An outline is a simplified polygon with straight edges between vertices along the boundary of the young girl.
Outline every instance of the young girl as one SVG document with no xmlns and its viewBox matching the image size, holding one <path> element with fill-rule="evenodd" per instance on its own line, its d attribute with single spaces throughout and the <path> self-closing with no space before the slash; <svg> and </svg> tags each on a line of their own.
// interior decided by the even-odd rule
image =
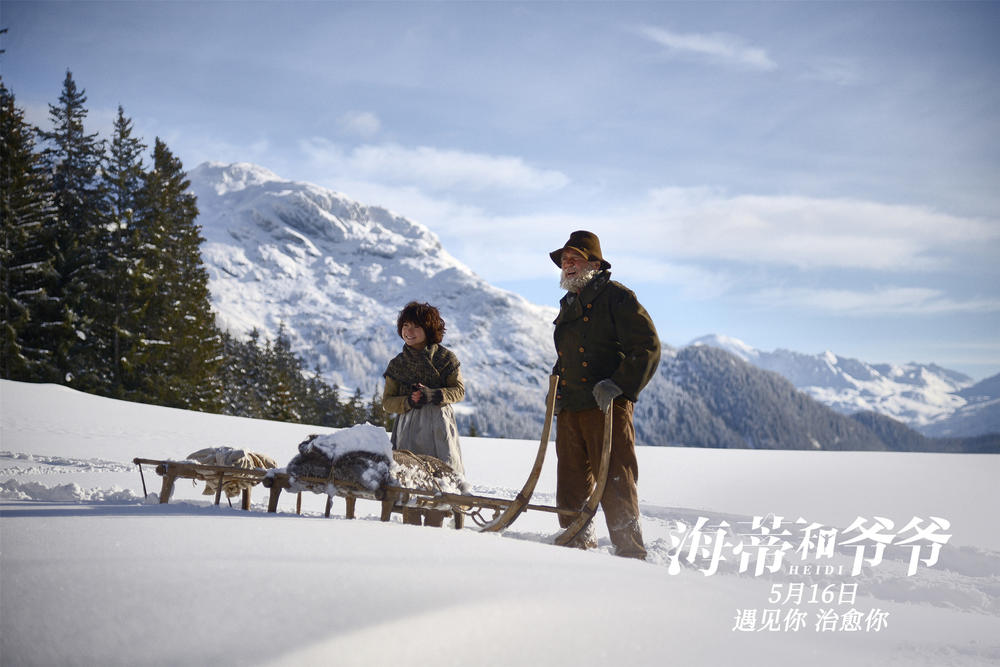
<svg viewBox="0 0 1000 667">
<path fill-rule="evenodd" d="M 385 380 L 383 407 L 387 412 L 398 414 L 392 433 L 392 447 L 434 456 L 446 462 L 460 475 L 464 475 L 458 431 L 452 404 L 463 400 L 465 392 L 457 357 L 440 343 L 445 331 L 445 324 L 436 308 L 426 303 L 409 302 L 399 314 L 397 321 L 397 332 L 404 342 L 403 351 L 390 361 L 384 374 Z"/>
</svg>

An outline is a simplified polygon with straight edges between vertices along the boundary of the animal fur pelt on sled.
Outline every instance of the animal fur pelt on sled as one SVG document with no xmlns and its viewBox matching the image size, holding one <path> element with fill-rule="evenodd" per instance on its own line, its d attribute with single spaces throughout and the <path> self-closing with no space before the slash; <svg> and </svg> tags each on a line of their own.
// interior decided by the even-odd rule
<svg viewBox="0 0 1000 667">
<path fill-rule="evenodd" d="M 393 450 L 394 464 L 391 471 L 396 483 L 400 486 L 419 489 L 438 490 L 451 493 L 464 493 L 469 489 L 465 479 L 444 461 L 433 456 L 416 453 L 406 450 Z"/>
<path fill-rule="evenodd" d="M 396 485 L 425 490 L 461 493 L 466 489 L 465 479 L 443 461 L 434 457 L 402 450 L 378 452 L 368 448 L 351 450 L 350 443 L 341 442 L 334 446 L 323 436 L 313 435 L 298 445 L 299 453 L 287 464 L 286 471 L 293 479 L 293 491 L 296 487 L 295 478 L 305 477 L 352 482 L 372 492 L 374 496 L 381 497 L 387 485 Z"/>
<path fill-rule="evenodd" d="M 389 482 L 390 461 L 385 454 L 367 449 L 352 449 L 342 443 L 335 442 L 324 436 L 312 435 L 298 445 L 299 453 L 286 465 L 286 471 L 292 478 L 293 490 L 300 490 L 295 478 L 308 477 L 325 480 L 336 479 L 354 483 L 374 493 L 381 491 Z"/>
<path fill-rule="evenodd" d="M 206 465 L 229 466 L 249 469 L 254 468 L 270 469 L 278 466 L 274 459 L 264 454 L 228 447 L 218 447 L 199 450 L 188 455 L 187 459 Z M 229 498 L 239 495 L 242 490 L 253 487 L 254 482 L 247 480 L 226 480 L 223 485 L 223 490 Z M 199 477 L 205 480 L 206 486 L 203 495 L 215 495 L 218 484 L 218 476 L 213 473 Z"/>
</svg>

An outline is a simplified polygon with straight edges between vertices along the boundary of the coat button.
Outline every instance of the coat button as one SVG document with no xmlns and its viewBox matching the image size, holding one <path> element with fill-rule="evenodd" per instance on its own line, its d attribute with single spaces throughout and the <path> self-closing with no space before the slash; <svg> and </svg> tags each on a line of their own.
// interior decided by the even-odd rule
<svg viewBox="0 0 1000 667">
<path fill-rule="evenodd" d="M 586 377 L 582 377 L 584 378 L 581 378 L 581 382 L 587 383 L 585 382 L 587 382 L 587 378 Z"/>
<path fill-rule="evenodd" d="M 589 317 L 585 316 L 583 318 L 584 323 L 585 322 L 589 322 Z"/>
<path fill-rule="evenodd" d="M 581 354 L 582 353 L 586 350 L 582 346 L 578 348 L 578 350 Z"/>
<path fill-rule="evenodd" d="M 583 367 L 587 367 L 588 366 L 588 362 L 585 361 L 581 363 Z"/>
<path fill-rule="evenodd" d="M 591 309 L 593 306 L 593 304 L 587 304 L 586 308 L 589 309 Z"/>
<path fill-rule="evenodd" d="M 567 385 L 567 380 L 561 380 L 560 384 L 563 386 Z"/>
</svg>

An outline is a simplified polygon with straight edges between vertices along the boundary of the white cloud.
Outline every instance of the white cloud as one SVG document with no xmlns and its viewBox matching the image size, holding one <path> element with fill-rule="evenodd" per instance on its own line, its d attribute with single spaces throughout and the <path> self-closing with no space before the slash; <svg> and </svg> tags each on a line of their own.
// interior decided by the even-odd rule
<svg viewBox="0 0 1000 667">
<path fill-rule="evenodd" d="M 701 267 L 693 262 L 673 262 L 657 252 L 650 252 L 650 246 L 641 239 L 634 239 L 624 232 L 631 226 L 619 216 L 585 216 L 566 214 L 497 215 L 480 207 L 429 195 L 414 187 L 396 187 L 367 182 L 338 182 L 337 189 L 365 202 L 376 203 L 429 227 L 443 240 L 446 248 L 486 280 L 495 283 L 513 279 L 532 280 L 554 280 L 559 270 L 548 258 L 548 252 L 560 246 L 575 229 L 591 229 L 600 233 L 608 260 L 612 262 L 615 275 L 630 283 L 652 283 L 676 288 L 686 298 L 699 300 L 716 298 L 730 291 L 738 282 L 729 272 Z"/>
<path fill-rule="evenodd" d="M 941 269 L 954 265 L 954 250 L 964 248 L 970 251 L 983 244 L 996 244 L 1000 239 L 1000 223 L 949 215 L 914 206 L 885 204 L 851 199 L 826 199 L 795 196 L 729 196 L 710 189 L 665 188 L 651 192 L 645 206 L 631 214 L 638 238 L 655 241 L 667 256 L 798 267 L 802 269 L 849 268 L 889 271 Z"/>
<path fill-rule="evenodd" d="M 663 188 L 649 192 L 646 198 L 616 210 L 600 209 L 578 213 L 568 208 L 579 204 L 572 198 L 546 202 L 554 213 L 501 214 L 489 209 L 483 198 L 428 186 L 423 178 L 406 182 L 381 162 L 396 150 L 403 163 L 423 155 L 447 160 L 448 152 L 398 149 L 343 151 L 322 139 L 302 147 L 311 152 L 308 170 L 327 173 L 320 182 L 362 202 L 384 206 L 433 230 L 451 253 L 491 283 L 553 280 L 557 270 L 546 255 L 578 228 L 596 231 L 616 276 L 627 284 L 661 285 L 685 300 L 698 301 L 728 297 L 763 307 L 794 307 L 847 315 L 997 313 L 1000 302 L 990 290 L 982 297 L 946 293 L 913 275 L 933 270 L 964 271 L 975 252 L 981 258 L 1000 246 L 998 222 L 952 216 L 919 207 L 854 200 L 791 196 L 731 195 L 709 188 Z M 837 277 L 855 279 L 860 271 L 892 276 L 908 284 L 864 291 L 850 288 Z M 798 277 L 824 275 L 823 289 L 787 288 L 791 268 Z M 472 158 L 492 164 L 488 155 Z"/>
<path fill-rule="evenodd" d="M 152 141 L 147 138 L 159 136 L 176 155 L 183 156 L 184 168 L 191 169 L 206 161 L 229 163 L 248 162 L 264 166 L 278 173 L 284 173 L 286 165 L 272 157 L 274 153 L 274 146 L 265 138 L 243 144 L 238 144 L 211 136 L 198 137 L 194 134 L 168 130 L 162 133 L 152 132 L 144 132 L 140 130 L 136 133 L 145 139 L 152 149 Z"/>
<path fill-rule="evenodd" d="M 674 288 L 690 299 L 711 299 L 738 291 L 746 293 L 784 279 L 789 268 L 804 272 L 849 270 L 901 275 L 923 270 L 964 270 L 967 257 L 1000 244 L 1000 224 L 948 215 L 917 207 L 852 200 L 783 196 L 732 196 L 707 188 L 664 188 L 652 192 L 633 207 L 581 214 L 571 212 L 501 215 L 477 204 L 415 185 L 401 185 L 362 178 L 345 178 L 340 171 L 323 183 L 361 201 L 383 205 L 436 231 L 450 251 L 489 281 L 501 281 L 515 275 L 524 280 L 549 278 L 555 269 L 547 260 L 546 253 L 563 242 L 574 229 L 588 229 L 600 235 L 603 249 L 618 276 L 633 282 L 655 283 Z M 990 307 L 990 301 L 949 302 L 938 293 L 896 288 L 866 294 L 838 290 L 835 284 L 826 293 L 780 290 L 757 293 L 758 303 L 785 303 L 802 294 L 802 300 L 831 309 L 858 312 L 868 309 L 963 311 Z"/>
<path fill-rule="evenodd" d="M 15 106 L 21 109 L 24 113 L 24 119 L 27 123 L 45 130 L 51 130 L 51 124 L 48 105 L 43 103 L 25 103 L 15 97 Z M 87 130 L 91 132 L 94 131 L 88 127 Z"/>
<path fill-rule="evenodd" d="M 533 192 L 546 192 L 561 189 L 570 183 L 568 177 L 558 171 L 541 169 L 528 165 L 520 157 L 491 155 L 423 146 L 410 148 L 391 143 L 363 145 L 347 151 L 326 139 L 315 138 L 300 142 L 301 149 L 319 170 L 355 179 L 360 178 L 378 182 L 417 186 L 437 191 L 456 189 L 472 192 L 490 190 Z"/>
<path fill-rule="evenodd" d="M 365 202 L 375 202 L 430 228 L 442 239 L 446 249 L 491 283 L 513 279 L 546 279 L 559 271 L 549 259 L 547 253 L 566 240 L 569 233 L 582 223 L 578 217 L 563 215 L 506 216 L 493 214 L 478 206 L 460 203 L 445 197 L 434 197 L 414 187 L 395 187 L 366 182 L 343 183 L 342 191 Z"/>
<path fill-rule="evenodd" d="M 338 119 L 338 124 L 342 131 L 354 135 L 366 138 L 376 135 L 381 130 L 381 122 L 377 115 L 371 112 L 361 111 L 351 111 L 341 115 Z"/>
<path fill-rule="evenodd" d="M 707 268 L 691 263 L 679 263 L 666 260 L 661 257 L 636 255 L 630 251 L 613 257 L 608 254 L 607 259 L 613 262 L 613 269 L 627 284 L 640 283 L 651 283 L 678 289 L 683 297 L 693 300 L 707 300 L 719 298 L 738 286 L 738 279 L 727 271 Z"/>
<path fill-rule="evenodd" d="M 772 288 L 760 290 L 750 297 L 753 302 L 761 306 L 824 311 L 848 316 L 925 315 L 942 315 L 964 313 L 984 313 L 1000 311 L 1000 299 L 953 299 L 938 289 L 918 287 L 888 287 L 869 291 L 861 291 L 842 289 Z"/>
<path fill-rule="evenodd" d="M 864 79 L 863 71 L 858 64 L 851 60 L 846 59 L 824 58 L 810 64 L 806 64 L 802 75 L 805 79 L 825 82 L 843 86 L 852 86 L 860 84 Z"/>
<path fill-rule="evenodd" d="M 711 33 L 707 34 L 691 33 L 683 34 L 652 26 L 642 26 L 635 29 L 639 34 L 673 52 L 708 59 L 712 61 L 760 70 L 774 70 L 777 66 L 764 49 L 746 45 L 743 40 L 736 36 L 723 33 Z"/>
</svg>

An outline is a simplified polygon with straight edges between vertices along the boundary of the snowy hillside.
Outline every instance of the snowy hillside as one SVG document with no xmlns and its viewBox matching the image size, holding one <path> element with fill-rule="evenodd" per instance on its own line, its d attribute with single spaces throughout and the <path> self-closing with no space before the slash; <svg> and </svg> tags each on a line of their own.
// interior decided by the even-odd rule
<svg viewBox="0 0 1000 667">
<path fill-rule="evenodd" d="M 556 311 L 531 304 L 517 295 L 492 287 L 446 252 L 430 230 L 382 208 L 365 206 L 319 186 L 285 180 L 263 168 L 248 164 L 205 164 L 188 173 L 197 198 L 205 243 L 202 253 L 209 272 L 213 306 L 222 326 L 241 336 L 254 328 L 273 338 L 282 323 L 295 351 L 328 380 L 350 393 L 360 387 L 366 399 L 380 386 L 385 365 L 403 346 L 395 330 L 396 313 L 410 300 L 428 301 L 440 309 L 447 325 L 444 344 L 454 350 L 462 361 L 468 399 L 458 406 L 463 424 L 474 418 L 479 432 L 500 436 L 533 431 L 555 354 L 551 350 L 551 324 Z"/>
<path fill-rule="evenodd" d="M 995 481 L 1000 471 L 1000 455 L 969 455 L 640 448 L 639 495 L 649 559 L 645 564 L 612 557 L 602 513 L 597 516 L 599 549 L 586 552 L 552 546 L 556 523 L 548 513 L 528 512 L 501 536 L 404 525 L 377 521 L 377 503 L 359 501 L 357 521 L 343 519 L 344 500 L 336 498 L 333 518 L 323 519 L 324 496 L 305 494 L 301 518 L 287 493 L 276 515 L 265 514 L 266 493 L 255 488 L 253 512 L 214 506 L 191 481 L 178 482 L 171 504 L 143 503 L 142 481 L 132 457 L 181 459 L 200 447 L 231 445 L 266 453 L 284 465 L 312 427 L 183 411 L 93 397 L 62 387 L 0 381 L 0 652 L 3 664 L 20 665 L 322 665 L 540 665 L 581 667 L 615 665 L 894 665 L 918 667 L 995 665 L 1000 653 L 1000 526 L 994 518 Z M 512 498 L 526 476 L 538 442 L 464 438 L 467 479 L 480 494 Z M 551 444 L 534 502 L 553 503 L 555 455 Z M 811 521 L 827 531 L 814 546 L 838 544 L 828 558 L 801 551 Z M 860 516 L 871 529 L 876 516 L 894 522 L 868 534 L 849 529 Z M 767 561 L 765 544 L 795 544 L 776 560 Z M 913 532 L 910 521 L 931 529 L 930 516 L 947 520 L 950 528 Z M 159 479 L 148 465 L 143 473 L 151 494 L 159 490 Z M 865 557 L 858 575 L 851 574 L 859 552 Z M 690 547 L 700 533 L 703 550 Z M 894 541 L 881 553 L 881 539 Z"/>
<path fill-rule="evenodd" d="M 840 356 L 828 351 L 821 354 L 811 355 L 780 349 L 769 352 L 756 349 L 735 338 L 721 335 L 708 335 L 692 341 L 690 345 L 706 345 L 723 349 L 760 368 L 778 373 L 819 401 L 844 414 L 851 414 L 861 411 L 873 411 L 895 418 L 928 435 L 937 436 L 952 435 L 965 436 L 1000 431 L 1000 421 L 980 418 L 976 428 L 948 427 L 950 419 L 961 414 L 968 420 L 991 400 L 996 402 L 999 395 L 984 396 L 984 392 L 975 393 L 974 401 L 964 392 L 973 385 L 973 380 L 966 375 L 932 364 L 909 363 L 904 365 L 874 364 Z"/>
</svg>

